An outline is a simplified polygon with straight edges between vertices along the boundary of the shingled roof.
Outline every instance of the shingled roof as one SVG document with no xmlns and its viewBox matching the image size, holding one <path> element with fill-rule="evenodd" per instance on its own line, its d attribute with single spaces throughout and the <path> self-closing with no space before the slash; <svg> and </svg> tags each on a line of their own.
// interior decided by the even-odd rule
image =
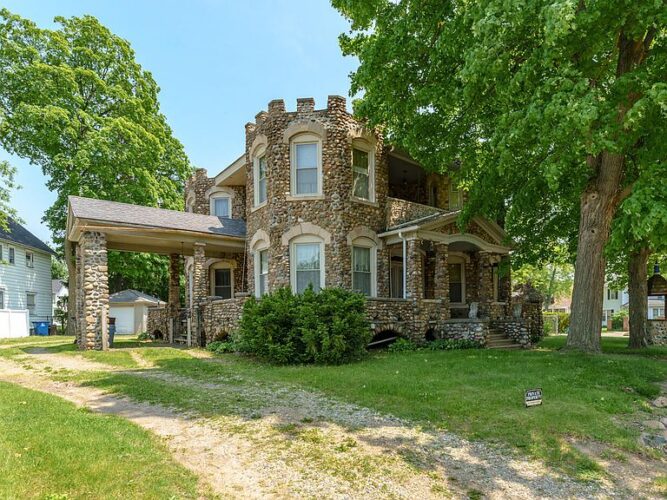
<svg viewBox="0 0 667 500">
<path fill-rule="evenodd" d="M 131 289 L 128 289 L 115 293 L 109 296 L 109 303 L 122 303 L 145 302 L 152 303 L 156 305 L 162 302 L 159 298 L 153 296 L 136 290 Z"/>
<path fill-rule="evenodd" d="M 157 227 L 167 229 L 212 234 L 233 237 L 244 238 L 246 234 L 246 222 L 240 219 L 235 219 L 143 206 L 111 201 L 80 197 L 70 196 L 69 201 L 73 216 L 80 219 L 115 224 L 123 224 L 146 227 Z"/>
<path fill-rule="evenodd" d="M 8 218 L 7 223 L 8 229 L 0 227 L 0 240 L 6 240 L 51 254 L 55 254 L 56 253 L 38 238 L 12 218 Z"/>
</svg>

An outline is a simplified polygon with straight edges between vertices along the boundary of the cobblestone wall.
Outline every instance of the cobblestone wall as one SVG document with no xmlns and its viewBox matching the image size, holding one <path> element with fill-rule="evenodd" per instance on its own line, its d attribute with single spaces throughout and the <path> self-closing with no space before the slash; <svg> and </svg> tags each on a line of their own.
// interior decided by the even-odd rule
<svg viewBox="0 0 667 500">
<path fill-rule="evenodd" d="M 531 337 L 530 321 L 522 319 L 506 319 L 504 320 L 496 320 L 491 323 L 492 327 L 497 329 L 507 337 L 513 340 L 524 348 L 528 348 L 532 346 Z"/>
<path fill-rule="evenodd" d="M 231 299 L 208 299 L 201 307 L 201 314 L 203 321 L 203 327 L 207 344 L 217 339 L 225 338 L 237 329 L 244 305 L 248 297 L 244 296 Z"/>
<path fill-rule="evenodd" d="M 388 228 L 399 225 L 406 222 L 438 213 L 444 213 L 444 211 L 434 207 L 413 202 L 407 200 L 388 197 L 386 203 L 386 227 Z"/>
<path fill-rule="evenodd" d="M 478 342 L 482 347 L 487 344 L 489 333 L 489 320 L 479 319 L 451 319 L 443 322 L 441 328 L 439 337 L 454 340 L 468 340 Z"/>
<path fill-rule="evenodd" d="M 667 345 L 667 320 L 649 320 L 648 322 L 649 332 L 652 339 L 653 344 L 660 345 Z"/>
<path fill-rule="evenodd" d="M 82 233 L 77 249 L 79 253 L 78 260 L 80 276 L 78 292 L 80 296 L 79 333 L 79 348 L 84 349 L 101 349 L 106 344 L 101 336 L 108 336 L 108 318 L 109 308 L 108 275 L 106 237 L 103 233 L 87 231 Z"/>
</svg>

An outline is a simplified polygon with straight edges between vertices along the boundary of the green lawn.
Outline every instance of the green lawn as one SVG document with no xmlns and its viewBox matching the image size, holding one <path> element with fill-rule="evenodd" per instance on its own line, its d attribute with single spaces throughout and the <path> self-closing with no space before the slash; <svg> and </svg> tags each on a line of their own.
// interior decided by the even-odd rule
<svg viewBox="0 0 667 500">
<path fill-rule="evenodd" d="M 92 414 L 54 396 L 33 391 L 12 384 L 0 383 L 0 492 L 0 498 L 198 498 L 196 478 L 172 460 L 163 445 L 149 433 L 121 418 Z"/>
<path fill-rule="evenodd" d="M 408 419 L 425 426 L 450 430 L 469 438 L 505 444 L 580 477 L 597 475 L 597 466 L 570 446 L 568 439 L 596 440 L 627 451 L 640 451 L 637 444 L 638 430 L 631 423 L 633 414 L 654 412 L 647 402 L 659 393 L 658 383 L 667 380 L 667 347 L 656 347 L 640 352 L 626 350 L 624 338 L 603 338 L 603 354 L 594 356 L 558 351 L 566 339 L 558 336 L 545 339 L 536 350 L 524 351 L 474 350 L 452 351 L 422 351 L 402 353 L 375 352 L 362 362 L 341 366 L 309 366 L 287 367 L 271 366 L 232 354 L 217 356 L 219 362 L 213 363 L 194 358 L 181 349 L 145 345 L 136 351 L 158 369 L 204 382 L 220 382 L 241 386 L 289 384 L 320 391 L 333 397 Z M 235 413 L 261 406 L 261 401 L 238 400 L 237 395 L 207 388 L 195 389 L 141 378 L 125 373 L 89 373 L 75 376 L 77 380 L 141 400 L 164 404 L 208 415 Z M 543 388 L 544 405 L 526 409 L 523 404 L 524 390 L 535 387 Z M 109 353 L 87 353 L 86 358 L 109 362 L 109 357 L 123 359 L 127 352 L 121 348 Z"/>
</svg>

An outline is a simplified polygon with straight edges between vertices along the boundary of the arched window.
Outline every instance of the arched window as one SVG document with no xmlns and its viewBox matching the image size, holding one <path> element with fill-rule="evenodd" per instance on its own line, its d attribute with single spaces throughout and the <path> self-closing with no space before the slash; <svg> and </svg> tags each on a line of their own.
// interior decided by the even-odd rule
<svg viewBox="0 0 667 500">
<path fill-rule="evenodd" d="M 368 297 L 375 297 L 377 293 L 377 245 L 372 239 L 365 237 L 358 237 L 352 241 L 351 251 L 352 267 L 352 289 Z"/>
<path fill-rule="evenodd" d="M 267 165 L 266 150 L 265 146 L 259 146 L 254 150 L 253 165 L 253 176 L 254 198 L 254 207 L 258 207 L 264 205 L 267 201 Z"/>
<path fill-rule="evenodd" d="M 229 188 L 221 187 L 215 187 L 206 192 L 209 198 L 210 204 L 210 214 L 220 217 L 227 218 L 232 218 L 232 205 L 235 192 Z"/>
<path fill-rule="evenodd" d="M 363 140 L 355 139 L 352 143 L 352 197 L 357 199 L 371 202 L 375 201 L 375 159 L 374 150 L 369 143 Z"/>
<path fill-rule="evenodd" d="M 209 268 L 210 291 L 211 295 L 217 297 L 225 299 L 230 299 L 234 297 L 234 273 L 235 263 L 226 260 L 222 260 L 211 264 Z"/>
<path fill-rule="evenodd" d="M 269 268 L 269 250 L 270 244 L 268 235 L 265 231 L 260 229 L 255 234 L 251 240 L 250 248 L 253 254 L 254 264 L 255 296 L 259 298 L 263 295 L 269 292 L 269 284 L 268 280 Z"/>
<path fill-rule="evenodd" d="M 324 240 L 320 237 L 315 235 L 305 234 L 297 237 L 290 240 L 290 278 L 292 290 L 296 293 L 302 293 L 311 285 L 316 292 L 325 287 L 325 263 Z"/>
<path fill-rule="evenodd" d="M 311 133 L 302 133 L 291 138 L 290 143 L 291 187 L 291 192 L 292 196 L 313 196 L 322 194 L 322 163 L 321 159 L 322 149 L 321 137 Z"/>
</svg>

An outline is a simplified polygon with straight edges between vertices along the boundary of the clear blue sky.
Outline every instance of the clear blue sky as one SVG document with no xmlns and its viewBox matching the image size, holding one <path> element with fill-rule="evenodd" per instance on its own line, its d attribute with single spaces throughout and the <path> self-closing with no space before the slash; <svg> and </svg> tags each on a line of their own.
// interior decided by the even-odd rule
<svg viewBox="0 0 667 500">
<path fill-rule="evenodd" d="M 328 0 L 190 0 L 186 1 L 164 0 L 3 0 L 3 6 L 15 13 L 32 20 L 42 27 L 54 27 L 53 16 L 94 15 L 113 32 L 131 42 L 139 63 L 152 73 L 161 89 L 160 100 L 163 113 L 195 166 L 206 168 L 212 176 L 240 155 L 244 147 L 244 124 L 249 121 L 274 98 L 284 98 L 288 110 L 296 108 L 296 97 L 315 97 L 317 107 L 325 106 L 328 94 L 348 95 L 349 74 L 356 66 L 357 60 L 343 57 L 338 45 L 338 35 L 348 29 L 348 23 L 331 6 Z M 24 187 L 13 194 L 12 203 L 30 231 L 49 243 L 51 234 L 40 219 L 56 197 L 46 189 L 41 170 L 23 160 L 11 157 L 0 148 L 0 159 L 9 159 L 18 169 L 18 182 Z"/>
</svg>

